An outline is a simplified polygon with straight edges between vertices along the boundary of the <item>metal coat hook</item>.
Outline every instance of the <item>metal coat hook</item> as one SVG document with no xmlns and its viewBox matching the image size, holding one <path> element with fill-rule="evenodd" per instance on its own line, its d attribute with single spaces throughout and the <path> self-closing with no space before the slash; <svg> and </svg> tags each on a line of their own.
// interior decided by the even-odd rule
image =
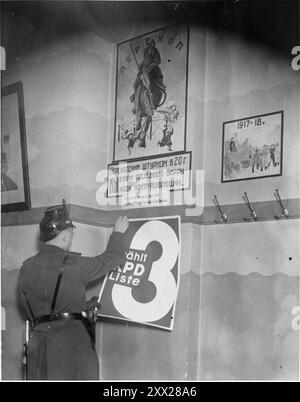
<svg viewBox="0 0 300 402">
<path fill-rule="evenodd" d="M 249 218 L 244 218 L 243 217 L 244 221 L 248 222 L 253 221 L 257 221 L 257 215 L 254 209 L 252 208 L 246 192 L 244 192 L 244 194 L 243 198 L 251 213 Z"/>
<path fill-rule="evenodd" d="M 213 200 L 221 216 L 221 217 L 218 221 L 216 218 L 215 223 L 226 223 L 227 221 L 227 216 L 224 211 L 222 211 L 221 207 L 217 199 L 216 195 L 215 194 Z"/>
<path fill-rule="evenodd" d="M 289 217 L 289 213 L 287 209 L 283 204 L 280 196 L 279 193 L 278 189 L 276 189 L 274 194 L 282 210 L 282 212 L 281 216 L 279 216 L 275 215 L 275 218 L 278 219 L 284 219 L 284 218 L 288 219 Z"/>
</svg>

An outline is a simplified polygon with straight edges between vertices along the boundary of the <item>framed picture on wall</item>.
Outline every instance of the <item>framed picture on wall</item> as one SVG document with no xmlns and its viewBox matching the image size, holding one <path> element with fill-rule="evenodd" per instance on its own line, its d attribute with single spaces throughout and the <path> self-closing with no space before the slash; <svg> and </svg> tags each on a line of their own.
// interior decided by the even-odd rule
<svg viewBox="0 0 300 402">
<path fill-rule="evenodd" d="M 157 30 L 123 42 L 117 45 L 115 113 L 114 147 L 113 156 L 113 161 L 122 161 L 170 154 L 186 150 L 186 116 L 187 94 L 188 48 L 189 33 L 187 25 L 176 25 Z"/>
<path fill-rule="evenodd" d="M 222 183 L 242 180 L 263 178 L 282 175 L 282 168 L 283 162 L 282 158 L 283 134 L 283 125 L 284 111 L 280 111 L 271 113 L 234 120 L 223 123 L 222 160 L 222 166 L 221 179 Z"/>
<path fill-rule="evenodd" d="M 23 88 L 22 82 L 20 81 L 2 88 L 1 97 L 1 211 L 5 212 L 29 209 L 31 205 L 30 198 L 29 179 L 27 153 L 24 107 Z"/>
</svg>

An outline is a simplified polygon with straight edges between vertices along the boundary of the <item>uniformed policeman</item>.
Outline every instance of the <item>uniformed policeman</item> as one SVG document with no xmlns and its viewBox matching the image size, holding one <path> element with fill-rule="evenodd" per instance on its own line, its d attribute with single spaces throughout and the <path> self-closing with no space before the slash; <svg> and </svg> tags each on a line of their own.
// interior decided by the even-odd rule
<svg viewBox="0 0 300 402">
<path fill-rule="evenodd" d="M 98 380 L 98 360 L 94 345 L 83 323 L 82 312 L 86 308 L 85 289 L 88 284 L 99 279 L 108 272 L 125 263 L 125 255 L 124 234 L 129 226 L 127 217 L 119 217 L 116 223 L 105 252 L 95 257 L 84 257 L 79 254 L 69 252 L 72 243 L 73 231 L 74 226 L 69 216 L 66 205 L 63 199 L 63 204 L 49 208 L 45 211 L 44 216 L 40 223 L 40 238 L 43 246 L 38 254 L 24 262 L 20 270 L 19 283 L 19 292 L 22 304 L 28 317 L 32 321 L 33 330 L 29 341 L 27 353 L 28 358 L 27 379 L 32 380 Z"/>
</svg>

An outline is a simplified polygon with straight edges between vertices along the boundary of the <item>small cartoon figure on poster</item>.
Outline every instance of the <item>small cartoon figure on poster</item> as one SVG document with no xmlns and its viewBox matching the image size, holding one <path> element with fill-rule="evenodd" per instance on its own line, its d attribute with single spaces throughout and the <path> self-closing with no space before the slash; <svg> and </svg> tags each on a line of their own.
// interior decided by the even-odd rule
<svg viewBox="0 0 300 402">
<path fill-rule="evenodd" d="M 172 151 L 172 142 L 171 138 L 174 132 L 173 128 L 171 126 L 165 125 L 163 132 L 163 138 L 159 141 L 157 145 L 161 147 L 167 146 L 169 151 Z"/>
</svg>

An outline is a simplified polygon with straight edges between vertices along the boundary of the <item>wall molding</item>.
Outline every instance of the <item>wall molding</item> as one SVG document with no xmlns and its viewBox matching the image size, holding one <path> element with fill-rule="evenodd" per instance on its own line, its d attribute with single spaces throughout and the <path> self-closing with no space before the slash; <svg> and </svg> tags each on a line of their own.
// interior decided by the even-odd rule
<svg viewBox="0 0 300 402">
<path fill-rule="evenodd" d="M 183 223 L 189 223 L 201 225 L 216 225 L 215 220 L 221 217 L 216 207 L 212 206 L 205 207 L 202 216 L 187 216 L 185 207 L 179 206 L 157 207 L 123 210 L 104 210 L 87 207 L 74 204 L 69 204 L 72 218 L 74 222 L 95 226 L 112 227 L 118 216 L 122 215 L 126 215 L 130 218 L 143 218 L 165 216 L 180 215 Z M 34 225 L 39 223 L 44 211 L 49 206 L 33 208 L 27 211 L 21 211 L 1 213 L 1 227 L 14 226 Z M 271 221 L 276 220 L 274 215 L 281 215 L 280 207 L 277 201 L 266 201 L 264 202 L 254 202 L 251 204 L 257 213 L 258 221 Z M 245 204 L 232 204 L 222 206 L 222 207 L 228 218 L 228 222 L 224 224 L 245 223 L 243 217 L 249 217 L 249 210 Z M 283 203 L 289 211 L 290 219 L 300 219 L 300 199 L 283 200 Z M 190 215 L 193 208 L 188 208 Z"/>
</svg>

